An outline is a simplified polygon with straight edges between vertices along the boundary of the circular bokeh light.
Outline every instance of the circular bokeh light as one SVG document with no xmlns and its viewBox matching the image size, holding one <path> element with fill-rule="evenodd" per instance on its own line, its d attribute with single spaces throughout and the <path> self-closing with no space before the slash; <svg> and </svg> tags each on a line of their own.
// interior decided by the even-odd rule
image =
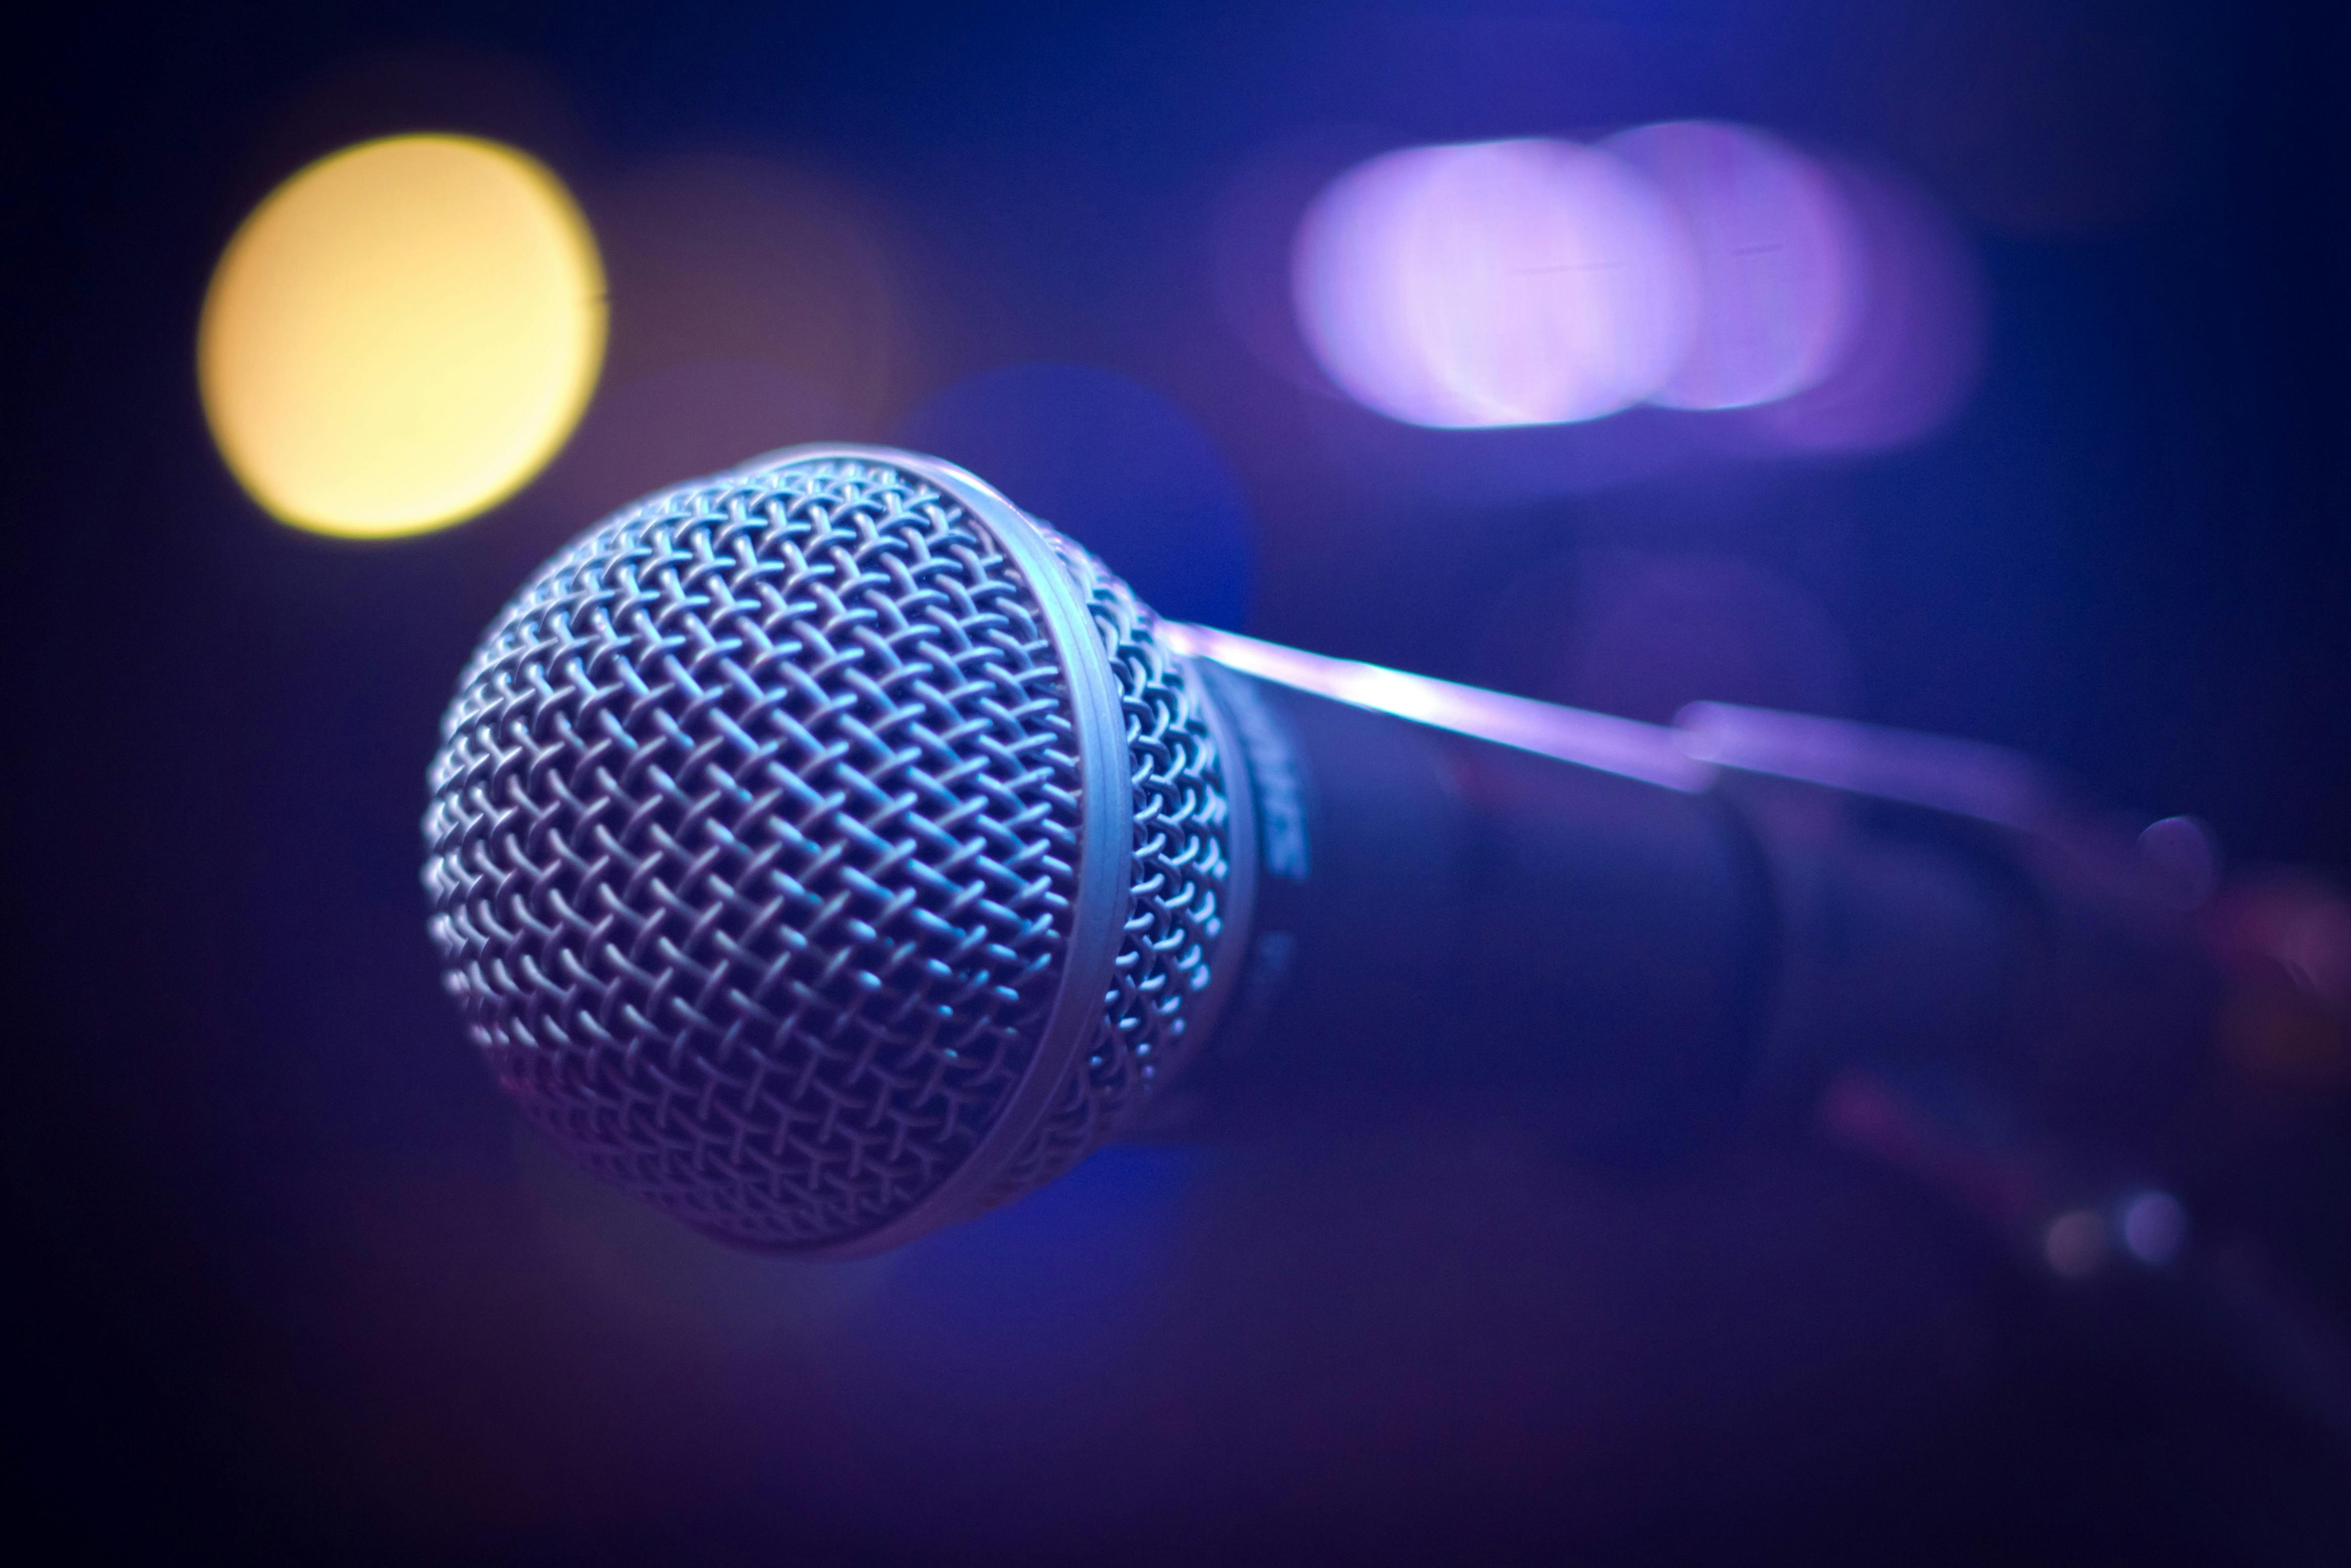
<svg viewBox="0 0 2351 1568">
<path fill-rule="evenodd" d="M 1774 401 L 1817 384 L 1829 373 L 1853 335 L 1865 279 L 1859 236 L 1834 183 L 1809 160 L 1769 135 L 1743 127 L 1698 120 L 1645 125 L 1604 144 L 1645 176 L 1678 214 L 1689 238 L 1697 276 L 1696 323 L 1688 350 L 1651 402 L 1685 409 L 1726 409 Z"/>
<path fill-rule="evenodd" d="M 275 190 L 237 230 L 214 274 L 199 328 L 198 375 L 207 419 L 232 472 L 259 504 L 286 523 L 333 535 L 387 536 L 421 531 L 474 516 L 511 494 L 541 468 L 573 430 L 595 382 L 605 340 L 604 278 L 592 235 L 573 198 L 546 167 L 508 146 L 455 135 L 411 135 L 360 144 L 312 163 Z"/>
<path fill-rule="evenodd" d="M 1932 200 L 1907 183 L 1883 171 L 1836 163 L 1827 170 L 1855 223 L 1859 259 L 1855 316 L 1844 343 L 1817 383 L 1752 410 L 1747 416 L 1758 434 L 1784 451 L 1828 453 L 1883 450 L 1920 439 L 1946 424 L 1965 402 L 1981 369 L 1985 329 L 1985 289 L 1973 249 Z"/>
<path fill-rule="evenodd" d="M 1345 392 L 1370 407 L 1410 423 L 1452 428 L 1565 423 L 1609 414 L 1654 394 L 1678 367 L 1689 344 L 1697 273 L 1681 225 L 1639 175 L 1606 152 L 1551 140 L 1525 140 L 1402 150 L 1358 165 L 1325 189 L 1302 219 L 1293 255 L 1293 288 L 1301 328 L 1324 369 Z"/>
</svg>

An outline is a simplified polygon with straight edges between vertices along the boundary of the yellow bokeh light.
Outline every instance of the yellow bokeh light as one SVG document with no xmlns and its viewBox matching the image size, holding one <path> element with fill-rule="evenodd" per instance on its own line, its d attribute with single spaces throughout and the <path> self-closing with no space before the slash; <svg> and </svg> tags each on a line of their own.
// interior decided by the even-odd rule
<svg viewBox="0 0 2351 1568">
<path fill-rule="evenodd" d="M 498 143 L 453 135 L 412 135 L 363 143 L 321 159 L 288 179 L 258 206 L 230 242 L 212 278 L 198 333 L 198 378 L 210 427 L 233 473 L 259 503 L 285 522 L 334 535 L 386 536 L 421 531 L 476 515 L 512 493 L 545 465 L 572 431 L 593 387 L 605 344 L 604 277 L 589 225 L 562 183 L 535 159 Z"/>
</svg>

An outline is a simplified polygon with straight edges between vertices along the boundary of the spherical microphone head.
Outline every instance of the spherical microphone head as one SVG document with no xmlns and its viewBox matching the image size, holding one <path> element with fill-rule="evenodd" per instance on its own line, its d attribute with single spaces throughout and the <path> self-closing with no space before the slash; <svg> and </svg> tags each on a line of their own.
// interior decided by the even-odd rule
<svg viewBox="0 0 2351 1568">
<path fill-rule="evenodd" d="M 1009 1198 L 1057 1175 L 1133 1120 L 1204 1034 L 1231 979 L 1249 862 L 1208 701 L 1150 612 L 1098 562 L 952 465 L 897 451 L 798 447 L 647 498 L 601 523 L 538 570 L 493 622 L 461 679 L 431 771 L 425 882 L 446 985 L 500 1083 L 572 1159 L 705 1232 L 761 1249 L 842 1253 L 877 1250 Z"/>
</svg>

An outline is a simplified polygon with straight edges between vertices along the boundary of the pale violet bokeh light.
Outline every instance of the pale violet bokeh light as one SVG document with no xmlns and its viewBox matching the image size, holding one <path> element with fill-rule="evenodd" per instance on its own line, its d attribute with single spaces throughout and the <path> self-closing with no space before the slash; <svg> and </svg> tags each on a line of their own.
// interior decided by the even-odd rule
<svg viewBox="0 0 2351 1568">
<path fill-rule="evenodd" d="M 2096 1272 L 2105 1263 L 2108 1249 L 2108 1233 L 2105 1218 L 2094 1210 L 2084 1208 L 2063 1212 L 2048 1224 L 2043 1237 L 2044 1257 L 2053 1271 L 2064 1280 L 2083 1280 Z"/>
<path fill-rule="evenodd" d="M 1558 141 L 1522 140 L 1412 149 L 1382 155 L 1344 173 L 1320 195 L 1301 221 L 1293 255 L 1292 282 L 1301 330 L 1324 369 L 1348 394 L 1381 413 L 1415 424 L 1452 428 L 1566 423 L 1610 414 L 1655 394 L 1680 366 L 1691 340 L 1698 272 L 1683 226 L 1641 176 L 1609 153 Z"/>
<path fill-rule="evenodd" d="M 2133 1196 L 2122 1207 L 2119 1227 L 2126 1249 L 2141 1262 L 2154 1266 L 2168 1264 L 2177 1257 L 2187 1238 L 2189 1220 L 2184 1207 L 2175 1197 L 2162 1191 L 2147 1191 Z"/>
<path fill-rule="evenodd" d="M 1678 215 L 1688 239 L 1697 280 L 1694 329 L 1687 350 L 1651 401 L 1670 407 L 1709 410 L 1748 406 L 1781 399 L 1816 385 L 1832 371 L 1851 340 L 1860 312 L 1865 267 L 1858 227 L 1831 177 L 1796 150 L 1759 131 L 1719 122 L 1679 121 L 1644 126 L 1612 138 L 1602 145 L 1642 174 Z"/>
<path fill-rule="evenodd" d="M 1819 383 L 1753 410 L 1749 418 L 1756 434 L 1784 451 L 1856 452 L 1891 448 L 1919 439 L 1946 424 L 1967 401 L 1980 371 L 1985 328 L 1985 291 L 1973 247 L 1932 199 L 1890 171 L 1831 160 L 1824 168 L 1854 221 L 1863 270 L 1856 316 L 1845 345 Z"/>
</svg>

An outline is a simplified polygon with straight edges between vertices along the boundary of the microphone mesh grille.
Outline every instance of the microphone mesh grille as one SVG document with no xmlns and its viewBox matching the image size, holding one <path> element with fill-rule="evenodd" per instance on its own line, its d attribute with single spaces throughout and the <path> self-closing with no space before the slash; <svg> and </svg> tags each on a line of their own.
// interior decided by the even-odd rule
<svg viewBox="0 0 2351 1568">
<path fill-rule="evenodd" d="M 1047 538 L 1076 580 L 1110 658 L 1118 686 L 1134 788 L 1134 879 L 1129 915 L 1102 1022 L 1081 1065 L 989 1196 L 998 1202 L 1054 1178 L 1110 1137 L 1151 1089 L 1173 1077 L 1212 1020 L 1198 1016 L 1214 977 L 1211 961 L 1228 916 L 1223 904 L 1230 875 L 1228 805 L 1217 752 L 1198 691 L 1162 640 L 1156 617 L 1090 554 L 1047 529 Z"/>
<path fill-rule="evenodd" d="M 501 1083 L 572 1159 L 699 1228 L 742 1244 L 787 1250 L 849 1242 L 920 1207 L 998 1121 L 1039 1044 L 1069 950 L 1081 775 L 1066 682 L 1039 605 L 1010 558 L 953 497 L 914 473 L 846 456 L 788 460 L 669 491 L 616 515 L 539 570 L 495 622 L 460 682 L 432 773 L 425 879 L 447 985 Z M 1051 539 L 1087 601 L 1120 690 L 1135 794 L 1134 898 L 1099 1029 L 986 1203 L 1048 1179 L 1102 1141 L 1177 1055 L 1208 974 L 1227 867 L 1221 777 L 1198 702 L 1129 591 L 1081 550 Z"/>
</svg>

